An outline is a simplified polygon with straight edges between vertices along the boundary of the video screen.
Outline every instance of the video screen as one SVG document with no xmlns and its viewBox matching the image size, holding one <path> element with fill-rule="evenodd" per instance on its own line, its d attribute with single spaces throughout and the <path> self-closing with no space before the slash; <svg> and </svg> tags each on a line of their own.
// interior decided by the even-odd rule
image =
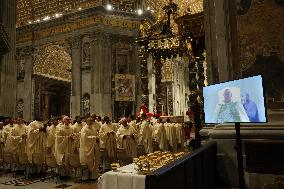
<svg viewBox="0 0 284 189">
<path fill-rule="evenodd" d="M 203 88 L 204 104 L 205 119 L 205 123 L 209 124 L 234 123 L 260 123 L 267 122 L 266 113 L 263 84 L 261 75 L 246 78 L 207 86 Z"/>
</svg>

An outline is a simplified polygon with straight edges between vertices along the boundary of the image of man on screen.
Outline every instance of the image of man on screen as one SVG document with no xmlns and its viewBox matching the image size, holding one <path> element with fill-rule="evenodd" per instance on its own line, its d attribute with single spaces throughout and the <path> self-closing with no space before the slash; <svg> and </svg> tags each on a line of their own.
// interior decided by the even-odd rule
<svg viewBox="0 0 284 189">
<path fill-rule="evenodd" d="M 240 95 L 239 91 L 240 91 L 238 88 L 238 93 L 234 99 L 233 101 L 232 95 L 233 97 L 232 91 L 228 88 L 222 91 L 222 97 L 219 103 L 216 105 L 214 114 L 213 118 L 213 122 L 216 123 L 223 123 L 243 122 L 249 122 L 249 119 L 240 101 Z"/>
<path fill-rule="evenodd" d="M 250 101 L 250 97 L 248 93 L 242 93 L 241 97 L 241 101 L 244 108 L 249 118 L 250 122 L 259 122 L 259 116 L 258 109 L 256 103 L 251 100 Z"/>
</svg>

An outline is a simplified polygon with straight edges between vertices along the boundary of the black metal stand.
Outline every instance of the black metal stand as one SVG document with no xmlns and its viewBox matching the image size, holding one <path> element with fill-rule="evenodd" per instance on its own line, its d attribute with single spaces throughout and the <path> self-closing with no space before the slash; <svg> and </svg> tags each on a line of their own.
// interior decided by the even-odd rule
<svg viewBox="0 0 284 189">
<path fill-rule="evenodd" d="M 242 143 L 240 132 L 240 123 L 235 123 L 236 137 L 236 144 L 235 148 L 237 152 L 238 168 L 239 184 L 239 188 L 242 189 L 246 189 L 245 182 L 244 173 L 243 160 Z"/>
</svg>

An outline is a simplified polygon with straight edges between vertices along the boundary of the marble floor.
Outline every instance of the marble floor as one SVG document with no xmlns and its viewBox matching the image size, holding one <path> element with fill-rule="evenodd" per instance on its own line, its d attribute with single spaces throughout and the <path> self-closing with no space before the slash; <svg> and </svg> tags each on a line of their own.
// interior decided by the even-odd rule
<svg viewBox="0 0 284 189">
<path fill-rule="evenodd" d="M 71 179 L 65 179 L 63 180 L 55 178 L 52 178 L 52 176 L 47 174 L 46 175 L 33 177 L 25 178 L 25 176 L 21 174 L 17 174 L 16 178 L 14 172 L 10 173 L 8 173 L 5 171 L 1 170 L 0 173 L 0 189 L 54 189 L 58 188 L 75 189 L 98 189 L 97 185 L 95 181 L 82 181 L 80 177 L 76 177 Z"/>
</svg>

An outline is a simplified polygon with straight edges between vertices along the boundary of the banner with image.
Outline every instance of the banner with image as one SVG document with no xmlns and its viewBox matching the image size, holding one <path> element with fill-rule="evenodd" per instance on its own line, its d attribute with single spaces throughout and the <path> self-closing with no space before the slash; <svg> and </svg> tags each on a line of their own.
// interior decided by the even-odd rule
<svg viewBox="0 0 284 189">
<path fill-rule="evenodd" d="M 116 96 L 115 100 L 118 101 L 135 101 L 135 75 L 130 75 L 116 74 L 115 77 L 115 82 Z"/>
</svg>

